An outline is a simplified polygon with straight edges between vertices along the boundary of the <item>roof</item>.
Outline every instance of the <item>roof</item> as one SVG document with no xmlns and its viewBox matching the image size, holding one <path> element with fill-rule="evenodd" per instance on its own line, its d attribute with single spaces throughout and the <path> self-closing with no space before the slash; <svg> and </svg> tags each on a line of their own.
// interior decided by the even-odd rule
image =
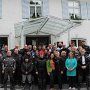
<svg viewBox="0 0 90 90">
<path fill-rule="evenodd" d="M 35 33 L 41 32 L 46 34 L 56 36 L 60 36 L 60 34 L 68 30 L 76 25 L 76 24 L 69 20 L 65 20 L 55 17 L 51 17 L 53 16 L 49 17 L 43 17 L 36 19 L 26 21 L 16 24 L 15 25 L 15 35 L 16 37 L 21 36 L 21 32 L 23 31 L 23 34 L 26 35 L 30 34 Z"/>
</svg>

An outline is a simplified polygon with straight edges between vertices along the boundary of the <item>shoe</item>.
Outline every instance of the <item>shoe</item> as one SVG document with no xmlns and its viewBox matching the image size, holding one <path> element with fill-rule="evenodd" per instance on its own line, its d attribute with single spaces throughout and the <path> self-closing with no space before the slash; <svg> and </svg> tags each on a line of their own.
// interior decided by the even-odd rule
<svg viewBox="0 0 90 90">
<path fill-rule="evenodd" d="M 69 89 L 72 89 L 70 86 Z"/>
<path fill-rule="evenodd" d="M 71 89 L 75 90 L 77 88 L 74 87 Z"/>
</svg>

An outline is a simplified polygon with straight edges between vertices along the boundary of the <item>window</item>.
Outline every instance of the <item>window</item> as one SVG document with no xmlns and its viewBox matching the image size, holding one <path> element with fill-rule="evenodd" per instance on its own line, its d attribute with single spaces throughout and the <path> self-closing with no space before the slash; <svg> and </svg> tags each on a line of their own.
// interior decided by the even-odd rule
<svg viewBox="0 0 90 90">
<path fill-rule="evenodd" d="M 84 41 L 86 42 L 86 39 L 80 38 L 74 38 L 70 40 L 72 41 L 70 42 L 74 42 L 76 47 L 81 46 L 81 42 Z"/>
<path fill-rule="evenodd" d="M 71 0 L 68 1 L 69 13 L 70 19 L 76 19 L 76 20 L 80 19 L 80 6 L 79 1 L 74 1 L 76 0 L 70 1 Z"/>
<path fill-rule="evenodd" d="M 30 17 L 32 18 L 36 18 L 42 16 L 41 9 L 42 1 L 40 0 L 30 0 Z"/>
</svg>

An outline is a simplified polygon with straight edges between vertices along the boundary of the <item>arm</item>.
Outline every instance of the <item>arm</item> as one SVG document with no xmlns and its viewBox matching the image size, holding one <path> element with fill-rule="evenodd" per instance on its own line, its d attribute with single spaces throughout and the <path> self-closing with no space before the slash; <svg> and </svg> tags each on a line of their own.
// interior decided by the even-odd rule
<svg viewBox="0 0 90 90">
<path fill-rule="evenodd" d="M 13 65 L 14 63 L 13 70 L 14 72 L 16 68 L 16 61 L 13 59 L 14 60 Z"/>
<path fill-rule="evenodd" d="M 73 71 L 77 66 L 77 60 L 75 58 L 74 61 L 75 63 L 72 69 Z"/>
<path fill-rule="evenodd" d="M 22 73 L 25 73 L 24 66 L 22 62 L 21 69 Z"/>
<path fill-rule="evenodd" d="M 33 68 L 33 63 L 31 62 L 29 71 L 28 72 L 28 73 L 32 72 Z"/>
<path fill-rule="evenodd" d="M 63 59 L 61 57 L 60 60 L 60 65 L 61 71 L 64 71 L 64 65 L 65 67 Z"/>
<path fill-rule="evenodd" d="M 49 67 L 49 61 L 47 59 L 46 64 L 47 72 L 49 73 L 50 72 Z"/>
<path fill-rule="evenodd" d="M 2 63 L 2 73 L 4 73 L 5 67 L 4 62 L 5 64 L 5 58 Z"/>
<path fill-rule="evenodd" d="M 81 68 L 82 68 L 81 63 L 81 58 L 78 58 L 77 63 L 78 67 Z"/>
<path fill-rule="evenodd" d="M 65 64 L 66 69 L 69 70 L 68 65 L 68 59 L 66 59 Z"/>
</svg>

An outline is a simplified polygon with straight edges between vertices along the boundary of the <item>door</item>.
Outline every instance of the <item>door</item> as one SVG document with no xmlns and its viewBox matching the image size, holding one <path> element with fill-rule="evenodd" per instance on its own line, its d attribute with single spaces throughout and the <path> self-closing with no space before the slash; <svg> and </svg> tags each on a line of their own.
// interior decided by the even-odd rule
<svg viewBox="0 0 90 90">
<path fill-rule="evenodd" d="M 2 48 L 2 46 L 7 45 L 8 45 L 8 37 L 0 37 L 0 48 Z"/>
<path fill-rule="evenodd" d="M 26 44 L 29 45 L 42 45 L 40 44 L 44 45 L 48 45 L 50 42 L 50 36 L 27 36 L 26 39 Z"/>
</svg>

